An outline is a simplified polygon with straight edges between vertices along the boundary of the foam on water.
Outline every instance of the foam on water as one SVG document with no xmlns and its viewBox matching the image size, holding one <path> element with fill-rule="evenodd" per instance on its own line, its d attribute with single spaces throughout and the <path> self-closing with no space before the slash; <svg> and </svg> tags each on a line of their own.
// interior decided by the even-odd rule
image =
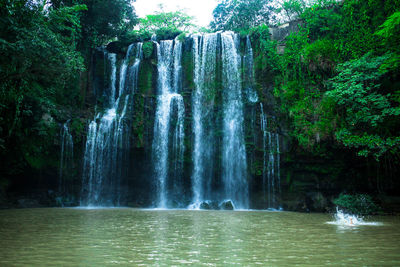
<svg viewBox="0 0 400 267">
<path fill-rule="evenodd" d="M 71 209 L 86 210 L 100 210 L 123 209 L 130 209 L 130 207 L 116 206 L 78 206 L 76 207 L 71 207 Z"/>
<path fill-rule="evenodd" d="M 376 222 L 365 222 L 364 220 L 361 216 L 353 215 L 345 213 L 337 208 L 337 212 L 334 215 L 334 217 L 335 221 L 326 222 L 328 223 L 326 224 L 331 224 L 341 226 L 351 227 L 362 226 L 378 226 L 382 225 L 382 223 Z"/>
</svg>

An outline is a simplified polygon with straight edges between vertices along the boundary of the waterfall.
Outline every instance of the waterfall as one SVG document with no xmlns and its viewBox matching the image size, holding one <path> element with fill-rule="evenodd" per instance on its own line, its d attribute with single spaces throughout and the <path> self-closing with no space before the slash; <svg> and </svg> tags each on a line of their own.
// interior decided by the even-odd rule
<svg viewBox="0 0 400 267">
<path fill-rule="evenodd" d="M 238 208 L 248 208 L 249 200 L 247 177 L 247 169 L 245 145 L 244 140 L 243 109 L 240 72 L 241 59 L 238 50 L 238 36 L 229 32 L 221 33 L 222 45 L 222 73 L 223 95 L 223 121 L 222 160 L 222 179 L 224 184 L 225 198 L 231 199 Z"/>
<path fill-rule="evenodd" d="M 108 61 L 111 65 L 110 78 L 110 92 L 107 100 L 108 104 L 108 108 L 103 112 L 98 113 L 89 125 L 83 163 L 83 173 L 81 199 L 81 206 L 119 206 L 122 194 L 121 187 L 121 180 L 126 166 L 129 153 L 129 127 L 126 115 L 132 107 L 133 99 L 133 95 L 136 89 L 140 60 L 142 56 L 142 43 L 138 43 L 130 46 L 120 69 L 119 90 L 117 95 L 117 65 L 116 54 L 107 54 Z M 129 62 L 132 57 L 135 59 L 132 66 L 128 66 Z M 129 85 L 126 81 L 130 81 Z"/>
<path fill-rule="evenodd" d="M 193 128 L 194 140 L 192 156 L 193 160 L 192 187 L 193 195 L 192 204 L 198 207 L 200 202 L 211 198 L 211 182 L 213 177 L 214 151 L 214 117 L 213 110 L 214 106 L 216 74 L 217 42 L 218 38 L 218 34 L 207 34 L 202 36 L 197 36 L 192 37 L 193 41 L 193 47 L 192 51 L 194 56 L 194 79 L 195 89 L 192 96 Z"/>
<path fill-rule="evenodd" d="M 108 56 L 108 58 L 111 63 L 111 75 L 110 77 L 111 81 L 110 85 L 111 85 L 110 91 L 109 104 L 111 106 L 113 106 L 116 99 L 115 100 L 116 90 L 116 76 L 117 68 L 116 63 L 117 59 L 116 58 L 116 54 L 110 53 L 106 55 Z"/>
<path fill-rule="evenodd" d="M 192 204 L 188 207 L 197 209 L 205 202 L 209 203 L 217 201 L 232 200 L 237 208 L 248 208 L 249 202 L 249 195 L 248 191 L 246 153 L 244 139 L 244 123 L 241 74 L 242 64 L 246 69 L 244 75 L 246 79 L 243 83 L 247 90 L 251 90 L 257 99 L 253 86 L 253 79 L 252 52 L 249 38 L 247 43 L 246 54 L 242 62 L 240 54 L 238 50 L 240 41 L 237 35 L 227 32 L 192 36 L 193 45 L 194 81 L 195 88 L 192 94 L 193 134 L 193 148 L 192 155 L 193 161 L 192 180 Z M 217 107 L 217 101 L 222 101 L 222 105 Z M 221 176 L 216 171 L 220 165 Z M 253 95 L 252 101 L 257 101 Z M 222 109 L 219 116 L 219 107 Z"/>
<path fill-rule="evenodd" d="M 183 98 L 180 94 L 181 84 L 181 65 L 182 43 L 176 39 L 174 40 L 160 41 L 157 45 L 158 94 L 154 128 L 154 138 L 153 142 L 152 155 L 154 167 L 154 176 L 156 183 L 157 198 L 155 203 L 158 208 L 166 208 L 173 205 L 179 205 L 181 194 L 182 182 L 184 144 L 184 107 Z"/>
<path fill-rule="evenodd" d="M 60 129 L 60 141 L 61 147 L 60 156 L 59 179 L 58 190 L 62 197 L 66 197 L 70 194 L 68 186 L 68 178 L 71 178 L 71 175 L 68 175 L 71 173 L 73 166 L 73 151 L 74 147 L 72 135 L 70 133 L 68 125 L 69 121 L 65 122 Z"/>
<path fill-rule="evenodd" d="M 268 119 L 264 112 L 262 103 L 260 103 L 260 120 L 261 130 L 263 134 L 263 170 L 262 174 L 263 180 L 263 192 L 264 202 L 267 206 L 267 208 L 279 208 L 279 204 L 278 197 L 280 194 L 280 157 L 279 138 L 279 134 L 269 131 L 268 124 Z"/>
<path fill-rule="evenodd" d="M 246 39 L 245 54 L 243 58 L 244 80 L 243 82 L 244 86 L 244 91 L 247 98 L 247 101 L 251 103 L 255 103 L 258 101 L 258 97 L 257 93 L 254 88 L 255 79 L 254 78 L 254 68 L 253 51 L 251 46 L 251 42 L 249 36 L 247 36 Z"/>
<path fill-rule="evenodd" d="M 250 207 L 249 185 L 249 173 L 256 173 L 258 164 L 262 162 L 263 191 L 265 207 L 277 207 L 280 195 L 279 150 L 279 136 L 274 129 L 274 119 L 265 115 L 261 104 L 262 158 L 257 158 L 256 148 L 258 132 L 258 101 L 253 63 L 253 51 L 249 35 L 241 41 L 238 35 L 231 32 L 197 34 L 182 42 L 177 39 L 156 41 L 155 37 L 149 42 L 156 50 L 157 66 L 154 58 L 145 59 L 141 64 L 142 43 L 130 45 L 124 59 L 119 60 L 116 54 L 104 52 L 106 80 L 96 79 L 99 88 L 103 87 L 103 108 L 89 124 L 86 145 L 84 152 L 81 200 L 81 205 L 104 206 L 117 206 L 123 203 L 128 184 L 136 186 L 125 203 L 148 203 L 154 207 L 163 209 L 168 208 L 195 208 L 232 208 L 246 209 Z M 141 173 L 137 176 L 129 171 L 131 132 L 137 121 L 145 121 L 145 142 L 132 152 L 132 158 L 143 163 L 140 167 Z M 137 90 L 139 64 L 142 68 L 141 84 L 149 88 L 142 88 L 137 96 L 146 99 L 133 110 L 134 94 Z M 145 202 L 140 194 L 143 187 L 148 187 L 144 195 Z M 133 114 L 139 116 L 131 124 Z M 142 131 L 141 125 L 132 134 Z M 142 111 L 150 115 L 142 118 Z M 183 70 L 183 63 L 187 68 Z"/>
</svg>

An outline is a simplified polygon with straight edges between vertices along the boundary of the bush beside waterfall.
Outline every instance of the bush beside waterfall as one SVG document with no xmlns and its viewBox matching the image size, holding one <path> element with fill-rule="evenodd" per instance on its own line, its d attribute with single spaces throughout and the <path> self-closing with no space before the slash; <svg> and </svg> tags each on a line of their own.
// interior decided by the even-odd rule
<svg viewBox="0 0 400 267">
<path fill-rule="evenodd" d="M 353 214 L 360 215 L 366 215 L 375 214 L 377 213 L 381 210 L 379 206 L 376 204 L 371 196 L 366 194 L 352 194 L 354 195 L 346 194 L 340 194 L 339 197 L 333 200 L 333 203 L 343 209 Z"/>
</svg>

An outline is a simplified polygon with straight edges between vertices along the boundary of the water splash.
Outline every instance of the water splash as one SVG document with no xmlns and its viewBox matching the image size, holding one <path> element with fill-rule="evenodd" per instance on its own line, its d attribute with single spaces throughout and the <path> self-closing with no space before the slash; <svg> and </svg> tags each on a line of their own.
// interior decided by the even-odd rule
<svg viewBox="0 0 400 267">
<path fill-rule="evenodd" d="M 382 225 L 382 223 L 376 222 L 365 222 L 363 218 L 363 217 L 355 215 L 348 214 L 344 212 L 337 207 L 334 216 L 335 221 L 327 222 L 327 224 L 331 224 L 340 226 L 345 227 L 367 226 L 378 226 Z"/>
</svg>

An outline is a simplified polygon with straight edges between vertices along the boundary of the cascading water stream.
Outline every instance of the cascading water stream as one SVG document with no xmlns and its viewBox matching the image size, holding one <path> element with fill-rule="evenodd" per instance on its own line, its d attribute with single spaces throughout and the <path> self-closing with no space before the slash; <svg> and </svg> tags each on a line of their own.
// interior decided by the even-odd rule
<svg viewBox="0 0 400 267">
<path fill-rule="evenodd" d="M 263 105 L 264 104 L 260 103 L 260 120 L 261 130 L 263 134 L 263 171 L 262 175 L 263 179 L 263 191 L 264 201 L 268 209 L 269 208 L 279 208 L 278 196 L 280 195 L 280 157 L 279 138 L 279 134 L 269 131 L 268 126 L 268 119 L 264 112 Z"/>
<path fill-rule="evenodd" d="M 111 84 L 109 101 L 109 105 L 113 107 L 116 100 L 116 77 L 117 67 L 116 60 L 117 62 L 116 55 L 117 54 L 111 53 L 107 53 L 108 58 L 111 63 L 111 76 L 110 74 Z"/>
<path fill-rule="evenodd" d="M 240 70 L 241 59 L 238 50 L 238 36 L 230 32 L 225 32 L 221 34 L 222 56 L 222 73 L 223 95 L 223 120 L 222 161 L 222 178 L 224 185 L 224 197 L 233 201 L 238 208 L 245 209 L 249 207 L 249 195 L 248 191 L 246 153 L 244 139 L 244 125 L 242 95 L 241 87 Z"/>
<path fill-rule="evenodd" d="M 117 94 L 117 75 L 116 54 L 108 54 L 108 58 L 111 65 L 110 79 L 109 108 L 103 113 L 98 113 L 95 118 L 89 125 L 89 127 L 84 155 L 81 201 L 81 206 L 116 206 L 120 205 L 120 199 L 122 194 L 120 186 L 124 165 L 128 156 L 129 144 L 129 125 L 126 125 L 125 118 L 127 110 L 131 109 L 133 94 L 136 88 L 139 68 L 142 55 L 142 43 L 138 43 L 130 46 L 120 70 L 120 84 L 118 95 Z M 135 58 L 134 62 L 132 66 L 128 66 L 128 62 L 131 57 Z M 127 84 L 126 80 L 130 81 L 132 84 Z M 136 54 L 132 54 L 135 49 Z"/>
<path fill-rule="evenodd" d="M 60 194 L 64 197 L 68 197 L 69 192 L 68 183 L 69 174 L 73 166 L 73 159 L 74 155 L 73 154 L 74 146 L 73 139 L 68 127 L 69 121 L 68 121 L 61 126 L 60 135 L 60 139 L 61 149 L 60 156 L 59 179 L 59 186 L 58 190 Z"/>
<path fill-rule="evenodd" d="M 157 105 L 154 128 L 154 136 L 152 156 L 154 167 L 154 176 L 156 183 L 156 187 L 157 197 L 155 205 L 159 208 L 166 208 L 174 203 L 179 202 L 180 189 L 182 180 L 183 160 L 184 146 L 184 107 L 183 98 L 180 94 L 181 82 L 181 65 L 182 43 L 176 39 L 156 43 L 157 47 L 157 55 L 158 63 L 157 67 L 158 73 L 158 88 L 159 94 L 157 98 Z M 175 125 L 170 124 L 175 121 Z"/>
<path fill-rule="evenodd" d="M 244 91 L 247 97 L 247 101 L 251 103 L 255 103 L 258 101 L 258 97 L 257 93 L 254 88 L 255 79 L 254 78 L 254 67 L 253 52 L 250 39 L 248 35 L 246 38 L 245 54 L 243 58 L 244 80 Z"/>
<path fill-rule="evenodd" d="M 211 198 L 211 181 L 213 177 L 214 145 L 214 117 L 213 110 L 215 95 L 216 68 L 217 48 L 218 34 L 208 34 L 201 36 L 196 35 L 192 37 L 193 42 L 194 72 L 194 79 L 195 89 L 192 96 L 193 128 L 194 140 L 194 148 L 192 154 L 193 159 L 192 188 L 193 193 L 192 206 L 198 208 L 201 202 Z"/>
<path fill-rule="evenodd" d="M 173 40 L 153 41 L 157 53 L 157 80 L 157 94 L 153 125 L 146 132 L 152 140 L 151 149 L 151 164 L 143 164 L 144 175 L 150 170 L 149 199 L 155 208 L 182 208 L 191 203 L 190 208 L 226 208 L 235 207 L 241 209 L 249 208 L 249 189 L 247 164 L 254 166 L 256 154 L 251 145 L 247 156 L 245 141 L 256 144 L 257 138 L 256 119 L 258 97 L 255 88 L 253 57 L 250 38 L 246 36 L 243 55 L 240 51 L 240 37 L 232 32 L 192 35 L 190 42 L 184 44 L 177 39 Z M 116 54 L 105 53 L 104 58 L 107 64 L 104 72 L 109 74 L 104 102 L 109 106 L 102 112 L 98 113 L 89 126 L 84 158 L 81 205 L 98 206 L 118 206 L 126 188 L 122 185 L 136 183 L 128 174 L 129 164 L 131 120 L 133 105 L 133 97 L 138 79 L 142 44 L 138 43 L 130 46 L 119 68 Z M 276 207 L 279 191 L 279 135 L 267 128 L 267 118 L 261 109 L 263 141 L 263 181 L 266 207 Z M 192 74 L 182 70 L 182 62 L 193 66 L 193 88 L 190 103 L 185 103 L 182 93 L 191 90 L 190 78 Z M 185 141 L 190 144 L 193 165 L 186 161 L 184 165 Z M 186 139 L 185 132 L 186 127 L 191 127 L 192 135 Z M 183 52 L 188 53 L 188 44 L 191 45 L 192 61 Z M 143 106 L 138 106 L 134 114 L 140 116 Z M 191 112 L 185 112 L 185 104 L 191 108 Z M 191 125 L 184 125 L 187 115 Z M 152 63 L 146 60 L 144 70 Z M 137 157 L 136 151 L 132 151 L 132 156 Z M 191 178 L 190 182 L 183 178 L 188 176 Z M 245 117 L 248 121 L 245 129 Z"/>
</svg>

